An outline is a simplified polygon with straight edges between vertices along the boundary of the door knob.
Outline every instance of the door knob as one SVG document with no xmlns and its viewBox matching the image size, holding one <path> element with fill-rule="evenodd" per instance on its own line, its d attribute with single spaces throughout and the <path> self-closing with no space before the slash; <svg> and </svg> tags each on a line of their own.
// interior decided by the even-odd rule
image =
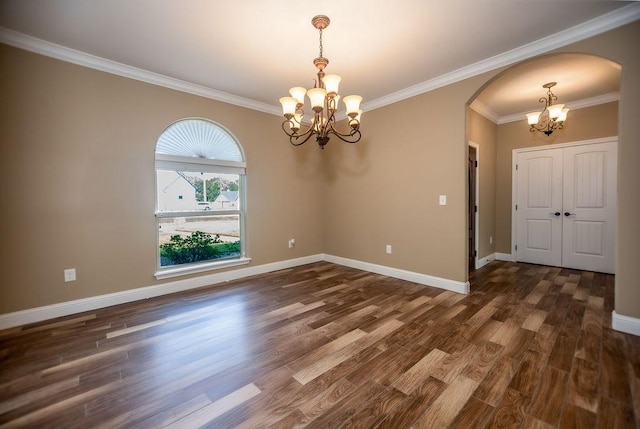
<svg viewBox="0 0 640 429">
<path fill-rule="evenodd" d="M 559 212 L 555 212 L 553 213 L 549 213 L 552 215 L 556 216 L 556 217 L 561 215 L 561 213 Z"/>
<path fill-rule="evenodd" d="M 574 215 L 576 214 L 574 213 L 566 212 L 563 214 L 567 217 Z"/>
</svg>

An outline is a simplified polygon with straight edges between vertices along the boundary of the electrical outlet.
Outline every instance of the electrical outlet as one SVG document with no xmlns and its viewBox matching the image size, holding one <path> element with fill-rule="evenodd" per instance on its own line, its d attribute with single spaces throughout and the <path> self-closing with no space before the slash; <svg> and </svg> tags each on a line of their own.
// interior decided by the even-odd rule
<svg viewBox="0 0 640 429">
<path fill-rule="evenodd" d="M 76 281 L 76 272 L 75 268 L 71 268 L 73 269 L 65 269 L 64 272 L 64 281 L 67 282 Z"/>
<path fill-rule="evenodd" d="M 387 254 L 391 254 L 392 252 L 392 246 L 388 244 L 387 246 L 386 244 L 386 252 Z"/>
<path fill-rule="evenodd" d="M 447 204 L 447 196 L 445 195 L 440 195 L 439 198 L 439 205 L 441 205 L 443 206 Z"/>
<path fill-rule="evenodd" d="M 293 248 L 295 245 L 295 239 L 290 239 L 288 242 L 288 246 L 289 248 Z"/>
</svg>

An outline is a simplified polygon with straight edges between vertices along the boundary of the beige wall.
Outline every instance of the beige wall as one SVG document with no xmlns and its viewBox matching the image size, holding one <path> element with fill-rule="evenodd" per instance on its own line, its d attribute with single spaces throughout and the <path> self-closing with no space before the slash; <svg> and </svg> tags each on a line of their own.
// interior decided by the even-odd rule
<svg viewBox="0 0 640 429">
<path fill-rule="evenodd" d="M 479 189 L 478 212 L 479 226 L 477 234 L 478 238 L 477 248 L 478 252 L 478 258 L 483 258 L 495 253 L 496 233 L 496 165 L 497 125 L 468 107 L 467 116 L 467 132 L 470 141 L 478 145 L 478 177 Z"/>
<path fill-rule="evenodd" d="M 364 138 L 356 145 L 335 144 L 325 150 L 325 253 L 343 257 L 459 281 L 467 281 L 466 250 L 466 225 L 467 139 L 465 134 L 466 102 L 487 78 L 477 77 L 366 113 L 363 117 Z M 447 206 L 438 206 L 438 195 L 447 195 Z M 385 254 L 385 244 L 393 245 L 393 254 Z"/>
<path fill-rule="evenodd" d="M 223 125 L 235 135 L 244 148 L 248 164 L 248 252 L 253 264 L 263 264 L 322 252 L 321 207 L 322 182 L 321 155 L 315 146 L 292 148 L 282 134 L 278 117 L 135 81 L 0 45 L 2 110 L 0 117 L 0 180 L 3 198 L 2 210 L 0 314 L 51 304 L 157 284 L 153 275 L 156 270 L 156 227 L 154 215 L 154 153 L 156 141 L 166 126 L 180 118 L 197 116 L 211 119 Z M 78 281 L 63 283 L 63 269 L 76 267 Z M 296 248 L 288 249 L 288 238 L 296 238 Z"/>
<path fill-rule="evenodd" d="M 492 71 L 364 114 L 362 142 L 352 146 L 333 139 L 322 153 L 314 144 L 292 149 L 282 137 L 279 118 L 78 67 L 5 47 L 2 51 L 1 87 L 3 99 L 0 177 L 4 192 L 2 263 L 3 280 L 0 313 L 154 284 L 155 238 L 153 211 L 153 148 L 158 135 L 168 123 L 185 116 L 205 116 L 221 123 L 235 134 L 246 150 L 249 166 L 250 253 L 256 264 L 321 252 L 459 281 L 467 280 L 466 257 L 466 106 L 480 89 L 501 71 Z M 640 57 L 637 53 L 637 42 L 640 38 L 640 21 L 558 50 L 585 53 L 607 57 L 623 65 L 619 122 L 619 169 L 616 298 L 617 313 L 640 318 L 640 265 L 638 261 L 640 194 L 637 190 L 640 179 L 640 120 Z M 79 282 L 62 284 L 62 269 L 77 266 Z M 286 240 L 294 233 L 298 243 L 294 253 L 286 249 Z M 448 195 L 448 206 L 438 206 L 439 194 Z M 385 254 L 384 244 L 393 244 L 393 255 Z"/>
<path fill-rule="evenodd" d="M 512 178 L 512 150 L 521 148 L 542 146 L 607 137 L 618 135 L 618 102 L 609 103 L 580 109 L 571 110 L 564 128 L 556 131 L 549 137 L 539 132 L 531 133 L 526 120 L 503 124 L 498 126 L 498 142 L 496 170 L 497 175 L 496 184 L 496 239 L 496 252 L 511 254 L 511 250 Z"/>
<path fill-rule="evenodd" d="M 465 105 L 505 69 L 490 72 L 366 113 L 363 117 L 364 140 L 356 146 L 336 145 L 326 150 L 325 219 L 325 252 L 336 255 L 460 281 L 466 280 L 466 147 L 469 137 L 465 131 Z M 628 316 L 640 318 L 640 269 L 639 258 L 640 226 L 636 220 L 640 209 L 640 192 L 636 192 L 640 179 L 640 122 L 636 119 L 640 108 L 640 57 L 637 53 L 637 42 L 640 38 L 640 22 L 635 22 L 556 51 L 591 54 L 611 59 L 622 66 L 621 99 L 618 131 L 619 139 L 619 175 L 617 231 L 616 312 Z M 570 140 L 583 139 L 582 130 L 572 127 L 565 130 L 573 135 Z M 496 218 L 502 224 L 503 202 L 496 201 Z M 443 207 L 438 205 L 438 194 L 447 194 L 449 204 Z M 604 135 L 611 135 L 611 130 L 603 129 L 597 120 L 590 123 Z M 394 253 L 389 256 L 384 253 L 384 244 L 393 244 Z M 497 172 L 503 158 L 496 149 Z M 579 112 L 570 113 L 571 121 L 577 123 Z M 517 132 L 531 138 L 526 127 Z M 517 139 L 525 146 L 529 145 L 529 140 Z M 496 252 L 505 251 L 504 246 L 496 246 Z M 501 234 L 501 243 L 510 240 Z M 496 183 L 504 180 L 498 173 Z"/>
</svg>

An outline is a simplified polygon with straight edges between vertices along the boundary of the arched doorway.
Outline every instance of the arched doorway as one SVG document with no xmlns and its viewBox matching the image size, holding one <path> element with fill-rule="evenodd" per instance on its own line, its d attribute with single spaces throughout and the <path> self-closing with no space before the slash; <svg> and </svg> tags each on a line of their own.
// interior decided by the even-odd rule
<svg viewBox="0 0 640 429">
<path fill-rule="evenodd" d="M 571 142 L 617 136 L 618 97 L 621 78 L 621 66 L 607 59 L 591 55 L 562 53 L 537 57 L 515 65 L 505 70 L 486 83 L 469 101 L 467 120 L 467 140 L 477 144 L 482 155 L 479 164 L 478 216 L 480 220 L 477 233 L 477 269 L 493 259 L 513 260 L 514 254 L 512 246 L 512 153 L 514 149 L 549 146 Z M 542 85 L 551 81 L 558 82 L 553 91 L 560 102 L 571 108 L 563 128 L 548 136 L 540 132 L 530 132 L 525 113 L 542 109 L 538 100 L 545 95 Z"/>
</svg>

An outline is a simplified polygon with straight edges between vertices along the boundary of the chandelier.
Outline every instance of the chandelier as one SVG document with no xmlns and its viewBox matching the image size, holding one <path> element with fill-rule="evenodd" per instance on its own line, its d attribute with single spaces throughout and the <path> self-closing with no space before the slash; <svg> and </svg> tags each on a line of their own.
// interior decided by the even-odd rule
<svg viewBox="0 0 640 429">
<path fill-rule="evenodd" d="M 312 61 L 318 70 L 317 77 L 314 81 L 314 87 L 308 90 L 302 87 L 295 87 L 290 89 L 291 96 L 280 98 L 285 119 L 282 124 L 283 131 L 289 138 L 291 145 L 298 146 L 305 144 L 313 135 L 322 150 L 330 138 L 331 134 L 348 143 L 356 143 L 361 139 L 360 126 L 360 118 L 363 111 L 358 108 L 363 98 L 355 94 L 344 97 L 343 101 L 346 107 L 348 123 L 344 132 L 338 131 L 336 127 L 336 113 L 340 96 L 337 90 L 342 77 L 335 75 L 325 75 L 324 71 L 329 62 L 327 58 L 323 57 L 322 32 L 330 24 L 328 16 L 318 15 L 311 20 L 312 24 L 319 32 L 319 56 Z M 311 105 L 312 115 L 307 129 L 303 130 L 305 93 L 308 97 Z"/>
<path fill-rule="evenodd" d="M 557 95 L 556 97 L 550 89 L 558 83 L 554 82 L 550 82 L 543 85 L 543 88 L 547 89 L 547 96 L 539 99 L 539 103 L 544 103 L 544 109 L 540 112 L 532 112 L 526 114 L 531 132 L 538 131 L 542 132 L 548 136 L 552 134 L 557 129 L 562 129 L 567 116 L 568 108 L 564 108 L 564 104 L 553 104 L 553 101 L 557 100 Z"/>
</svg>

